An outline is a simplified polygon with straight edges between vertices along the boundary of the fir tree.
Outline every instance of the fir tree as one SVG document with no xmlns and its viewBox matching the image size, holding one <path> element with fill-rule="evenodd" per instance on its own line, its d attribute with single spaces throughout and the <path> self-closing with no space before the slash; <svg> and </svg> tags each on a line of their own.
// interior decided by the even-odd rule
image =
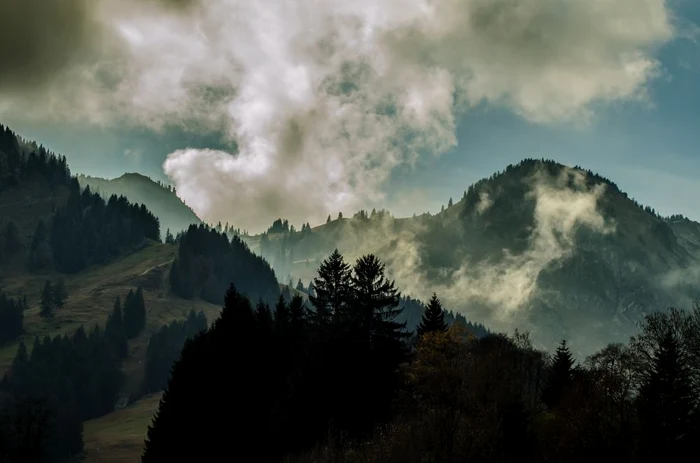
<svg viewBox="0 0 700 463">
<path fill-rule="evenodd" d="M 556 350 L 543 393 L 543 401 L 551 408 L 557 407 L 565 391 L 571 383 L 573 378 L 573 374 L 574 360 L 565 340 L 562 340 Z"/>
<path fill-rule="evenodd" d="M 128 339 L 130 339 L 138 335 L 145 328 L 146 320 L 146 311 L 142 288 L 138 287 L 136 292 L 130 291 L 127 295 L 124 305 L 124 312 L 123 316 L 125 333 Z"/>
<path fill-rule="evenodd" d="M 449 208 L 453 206 L 453 200 L 450 196 L 448 203 L 448 208 Z"/>
<path fill-rule="evenodd" d="M 259 330 L 263 335 L 268 336 L 272 331 L 273 324 L 273 320 L 270 308 L 267 303 L 260 299 L 256 307 L 256 319 Z"/>
<path fill-rule="evenodd" d="M 4 247 L 5 255 L 10 256 L 14 255 L 21 247 L 22 245 L 18 229 L 16 225 L 13 221 L 9 221 L 6 227 L 3 236 L 4 240 Z"/>
<path fill-rule="evenodd" d="M 649 461 L 658 461 L 664 459 L 671 461 L 680 461 L 690 450 L 698 436 L 698 417 L 690 372 L 682 351 L 680 343 L 669 327 L 653 353 L 653 366 L 641 388 L 639 398 L 639 409 L 643 434 L 642 439 L 644 451 Z"/>
<path fill-rule="evenodd" d="M 301 280 L 302 279 L 298 279 L 298 284 L 297 282 L 296 289 L 297 291 L 306 292 L 306 289 L 303 284 Z"/>
<path fill-rule="evenodd" d="M 175 239 L 170 231 L 170 229 L 167 229 L 166 232 L 165 239 L 165 243 L 168 244 L 173 244 L 175 243 Z"/>
<path fill-rule="evenodd" d="M 51 264 L 52 254 L 48 234 L 44 221 L 40 220 L 38 223 L 33 236 L 29 252 L 28 260 L 30 270 L 34 271 L 47 268 Z"/>
<path fill-rule="evenodd" d="M 404 331 L 405 323 L 400 323 L 394 320 L 401 314 L 402 309 L 398 308 L 400 296 L 394 282 L 387 279 L 384 274 L 385 265 L 375 256 L 370 254 L 359 258 L 353 268 L 351 277 L 352 289 L 352 304 L 351 313 L 343 315 L 352 320 L 352 323 L 359 327 L 359 331 L 366 335 L 371 343 L 378 341 L 386 341 L 395 342 L 410 336 Z"/>
<path fill-rule="evenodd" d="M 288 306 L 285 299 L 283 295 L 280 295 L 277 302 L 275 306 L 274 322 L 275 328 L 275 333 L 280 334 L 286 333 L 287 329 L 290 319 Z"/>
<path fill-rule="evenodd" d="M 41 293 L 40 310 L 40 316 L 44 318 L 48 318 L 53 317 L 54 313 L 54 298 L 53 289 L 50 281 L 46 280 L 44 287 Z"/>
<path fill-rule="evenodd" d="M 347 306 L 350 300 L 351 294 L 351 271 L 350 267 L 344 260 L 342 256 L 336 248 L 333 253 L 325 260 L 321 264 L 318 271 L 318 275 L 313 281 L 314 295 L 310 295 L 310 300 L 314 307 L 315 311 L 313 315 L 314 323 L 318 325 L 327 325 L 334 316 L 339 316 Z"/>
<path fill-rule="evenodd" d="M 117 357 L 122 359 L 126 358 L 128 351 L 127 339 L 125 333 L 123 317 L 120 300 L 121 299 L 117 296 L 112 313 L 108 318 L 105 330 L 105 334 Z"/>
<path fill-rule="evenodd" d="M 416 330 L 417 335 L 420 336 L 428 332 L 445 331 L 447 328 L 447 324 L 445 321 L 445 310 L 443 309 L 440 301 L 434 292 L 423 314 L 422 319 Z"/>
<path fill-rule="evenodd" d="M 64 281 L 61 279 L 56 282 L 53 288 L 53 301 L 55 309 L 61 309 L 65 304 L 68 298 L 68 295 L 66 290 Z"/>
</svg>

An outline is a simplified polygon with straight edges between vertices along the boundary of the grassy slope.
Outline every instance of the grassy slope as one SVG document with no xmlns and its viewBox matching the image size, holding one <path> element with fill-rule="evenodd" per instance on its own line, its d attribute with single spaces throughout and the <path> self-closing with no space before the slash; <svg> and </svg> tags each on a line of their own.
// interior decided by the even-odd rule
<svg viewBox="0 0 700 463">
<path fill-rule="evenodd" d="M 129 357 L 124 363 L 124 369 L 127 379 L 122 393 L 127 396 L 138 392 L 143 376 L 144 360 L 150 334 L 169 322 L 184 318 L 191 309 L 204 310 L 210 323 L 219 315 L 220 307 L 199 300 L 189 301 L 177 298 L 169 294 L 167 288 L 167 277 L 169 266 L 177 251 L 177 246 L 152 243 L 141 250 L 107 265 L 88 269 L 76 275 L 33 275 L 22 272 L 7 272 L 2 279 L 4 291 L 14 296 L 27 294 L 30 309 L 25 313 L 25 333 L 23 337 L 30 350 L 35 336 L 73 333 L 81 324 L 91 328 L 95 323 L 103 325 L 112 309 L 116 297 L 121 295 L 122 301 L 130 289 L 140 285 L 144 288 L 144 296 L 147 308 L 147 327 L 144 333 L 129 342 Z M 158 396 L 148 396 L 125 408 L 85 424 L 86 462 L 137 462 L 143 446 L 144 434 L 158 404 Z M 46 279 L 54 279 L 64 278 L 69 295 L 68 303 L 58 312 L 53 320 L 47 321 L 39 317 L 39 295 Z M 17 350 L 18 342 L 0 347 L 0 376 L 6 372 Z"/>
</svg>

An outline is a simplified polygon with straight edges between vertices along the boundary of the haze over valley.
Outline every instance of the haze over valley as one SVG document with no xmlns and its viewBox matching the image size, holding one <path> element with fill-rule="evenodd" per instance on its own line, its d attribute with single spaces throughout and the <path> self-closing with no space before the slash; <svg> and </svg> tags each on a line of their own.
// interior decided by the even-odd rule
<svg viewBox="0 0 700 463">
<path fill-rule="evenodd" d="M 241 460 L 269 463 L 440 462 L 678 461 L 700 448 L 700 159 L 697 145 L 700 8 L 689 0 L 403 0 L 311 1 L 173 0 L 0 0 L 0 462 L 104 463 Z"/>
</svg>

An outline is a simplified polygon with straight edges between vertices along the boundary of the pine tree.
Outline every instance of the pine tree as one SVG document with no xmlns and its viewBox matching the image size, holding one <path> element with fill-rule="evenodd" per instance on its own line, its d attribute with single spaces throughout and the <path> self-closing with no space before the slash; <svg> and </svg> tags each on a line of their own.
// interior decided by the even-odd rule
<svg viewBox="0 0 700 463">
<path fill-rule="evenodd" d="M 41 294 L 40 309 L 40 316 L 44 318 L 49 318 L 53 316 L 54 312 L 54 302 L 53 289 L 50 281 L 46 280 L 44 287 Z"/>
<path fill-rule="evenodd" d="M 453 205 L 453 201 L 452 197 L 450 197 L 448 203 L 448 208 L 452 207 Z"/>
<path fill-rule="evenodd" d="M 312 318 L 313 322 L 318 325 L 328 325 L 333 317 L 341 314 L 348 304 L 351 296 L 351 271 L 350 267 L 344 260 L 342 256 L 336 248 L 333 253 L 325 260 L 321 264 L 318 271 L 318 275 L 313 281 L 313 285 L 315 294 L 310 296 L 310 300 L 314 307 L 315 311 Z"/>
<path fill-rule="evenodd" d="M 138 287 L 136 292 L 130 290 L 125 300 L 123 311 L 124 328 L 127 339 L 130 339 L 136 336 L 145 328 L 146 320 L 146 311 L 142 288 Z"/>
<path fill-rule="evenodd" d="M 642 428 L 642 439 L 645 454 L 651 462 L 666 459 L 670 461 L 680 461 L 684 455 L 688 454 L 695 439 L 699 438 L 697 426 L 698 414 L 695 402 L 690 371 L 682 352 L 680 342 L 669 327 L 654 351 L 653 366 L 641 388 L 639 398 L 639 409 Z"/>
<path fill-rule="evenodd" d="M 57 310 L 63 307 L 68 298 L 68 295 L 66 290 L 64 280 L 58 280 L 53 289 L 53 296 L 54 306 Z"/>
<path fill-rule="evenodd" d="M 557 407 L 565 391 L 572 381 L 573 377 L 573 372 L 574 360 L 565 340 L 562 340 L 556 350 L 543 393 L 543 401 L 551 408 Z"/>
<path fill-rule="evenodd" d="M 166 231 L 165 239 L 165 243 L 168 244 L 174 244 L 175 242 L 175 240 L 169 228 Z"/>
<path fill-rule="evenodd" d="M 343 219 L 343 215 L 342 212 L 339 212 L 338 217 L 339 221 L 341 219 Z"/>
<path fill-rule="evenodd" d="M 40 220 L 34 233 L 29 252 L 29 268 L 33 270 L 46 269 L 51 263 L 52 257 L 52 253 L 47 230 L 43 220 Z"/>
<path fill-rule="evenodd" d="M 327 222 L 327 224 L 331 222 L 331 218 L 330 213 L 327 218 L 326 224 Z"/>
<path fill-rule="evenodd" d="M 275 327 L 275 331 L 278 335 L 286 333 L 289 322 L 289 312 L 284 295 L 280 295 L 277 302 L 275 306 L 274 323 Z"/>
<path fill-rule="evenodd" d="M 273 319 L 270 310 L 269 306 L 261 299 L 257 302 L 256 311 L 256 319 L 258 327 L 262 335 L 267 336 L 272 333 Z"/>
<path fill-rule="evenodd" d="M 125 331 L 120 299 L 117 295 L 112 313 L 108 318 L 105 331 L 107 338 L 118 358 L 125 359 L 128 353 L 128 346 Z"/>
<path fill-rule="evenodd" d="M 298 279 L 298 282 L 296 286 L 296 290 L 303 292 L 307 291 L 303 284 L 301 280 L 302 279 Z"/>
<path fill-rule="evenodd" d="M 358 259 L 353 268 L 351 277 L 352 289 L 352 306 L 350 314 L 343 314 L 366 336 L 371 344 L 376 341 L 383 342 L 387 341 L 392 342 L 399 341 L 409 336 L 404 330 L 406 324 L 394 321 L 401 313 L 403 309 L 398 307 L 400 299 L 400 294 L 396 288 L 394 281 L 387 280 L 384 274 L 385 266 L 376 256 L 369 254 Z"/>
<path fill-rule="evenodd" d="M 18 229 L 16 225 L 13 221 L 9 221 L 6 227 L 3 236 L 4 240 L 5 253 L 7 256 L 11 256 L 17 252 L 21 247 L 22 245 Z"/>
<path fill-rule="evenodd" d="M 420 336 L 428 332 L 446 331 L 447 327 L 447 323 L 445 321 L 445 311 L 442 306 L 440 301 L 434 292 L 423 314 L 422 319 L 417 328 L 417 335 Z"/>
</svg>

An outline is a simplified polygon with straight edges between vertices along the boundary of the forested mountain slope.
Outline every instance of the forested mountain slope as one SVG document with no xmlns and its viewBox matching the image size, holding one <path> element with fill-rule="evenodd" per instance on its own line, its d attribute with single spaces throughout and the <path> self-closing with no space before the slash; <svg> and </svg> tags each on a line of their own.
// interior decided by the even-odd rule
<svg viewBox="0 0 700 463">
<path fill-rule="evenodd" d="M 127 173 L 117 178 L 110 179 L 81 175 L 77 176 L 82 188 L 89 186 L 93 192 L 96 192 L 107 198 L 112 195 L 124 196 L 131 202 L 143 204 L 160 220 L 162 233 L 165 237 L 166 230 L 170 230 L 173 235 L 180 231 L 186 230 L 192 223 L 197 225 L 202 223 L 190 207 L 185 204 L 176 194 L 175 190 L 138 173 Z"/>
<path fill-rule="evenodd" d="M 254 249 L 268 259 L 282 278 L 310 280 L 319 260 L 336 247 L 351 260 L 366 252 L 375 252 L 387 263 L 388 271 L 406 293 L 425 300 L 436 290 L 448 307 L 494 328 L 508 330 L 517 327 L 531 329 L 536 340 L 550 347 L 563 337 L 588 352 L 612 340 L 625 340 L 645 314 L 673 305 L 689 308 L 693 298 L 700 295 L 697 279 L 700 254 L 700 224 L 678 216 L 664 218 L 630 198 L 611 181 L 589 171 L 568 167 L 551 161 L 525 160 L 469 187 L 460 200 L 451 202 L 438 214 L 399 219 L 384 211 L 361 211 L 351 218 L 330 218 L 326 224 L 292 233 L 282 220 L 261 236 L 244 237 Z"/>
</svg>

